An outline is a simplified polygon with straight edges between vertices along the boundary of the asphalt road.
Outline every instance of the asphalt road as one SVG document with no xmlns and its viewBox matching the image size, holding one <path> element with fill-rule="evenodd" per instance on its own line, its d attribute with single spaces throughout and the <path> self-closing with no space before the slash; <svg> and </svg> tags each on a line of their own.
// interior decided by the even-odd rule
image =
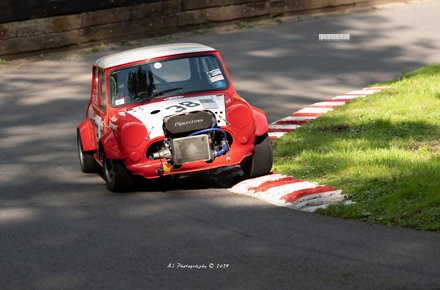
<svg viewBox="0 0 440 290">
<path fill-rule="evenodd" d="M 91 63 L 102 54 L 72 56 L 63 62 L 56 57 L 17 66 L 1 67 L 0 73 L 0 289 L 313 289 L 440 289 L 440 236 L 435 233 L 381 226 L 333 218 L 276 207 L 258 200 L 233 194 L 224 189 L 213 187 L 211 180 L 202 177 L 146 184 L 140 191 L 129 194 L 111 194 L 98 174 L 82 174 L 77 157 L 75 128 L 84 118 L 90 90 Z M 422 5 L 405 5 L 383 10 L 370 10 L 337 17 L 309 18 L 302 22 L 181 40 L 207 44 L 220 50 L 237 91 L 251 103 L 267 112 L 269 121 L 274 121 L 310 104 L 381 81 L 392 79 L 424 65 L 440 62 L 439 1 Z M 350 33 L 352 41 L 340 43 L 317 41 L 319 33 Z"/>
</svg>

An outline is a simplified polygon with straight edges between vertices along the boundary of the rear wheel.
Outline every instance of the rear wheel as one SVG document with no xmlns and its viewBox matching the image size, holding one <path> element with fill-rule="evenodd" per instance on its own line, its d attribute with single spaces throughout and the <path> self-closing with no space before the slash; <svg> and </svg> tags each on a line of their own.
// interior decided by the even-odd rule
<svg viewBox="0 0 440 290">
<path fill-rule="evenodd" d="M 79 132 L 77 132 L 77 141 L 78 153 L 82 171 L 86 173 L 95 173 L 97 170 L 96 162 L 93 155 L 93 152 L 84 152 L 83 150 L 81 137 Z"/>
<path fill-rule="evenodd" d="M 272 167 L 273 157 L 270 140 L 267 133 L 261 136 L 257 136 L 254 146 L 253 154 L 245 159 L 241 165 L 243 172 L 249 177 L 255 177 L 268 174 Z"/>
<path fill-rule="evenodd" d="M 104 153 L 103 163 L 105 179 L 107 184 L 109 188 L 112 192 L 125 192 L 134 190 L 135 186 L 135 181 L 134 183 L 133 177 L 127 170 L 125 166 L 121 160 L 108 159 Z"/>
</svg>

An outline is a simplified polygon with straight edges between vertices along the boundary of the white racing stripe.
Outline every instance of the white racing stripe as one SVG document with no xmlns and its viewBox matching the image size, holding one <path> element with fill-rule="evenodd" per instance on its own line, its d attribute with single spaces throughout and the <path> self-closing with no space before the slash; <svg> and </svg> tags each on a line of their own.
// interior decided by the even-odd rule
<svg viewBox="0 0 440 290">
<path fill-rule="evenodd" d="M 317 118 L 318 117 L 305 116 L 301 116 L 297 117 L 293 116 L 290 116 L 283 118 L 278 121 L 307 121 L 312 120 Z"/>
<path fill-rule="evenodd" d="M 345 99 L 353 99 L 361 97 L 366 97 L 367 95 L 358 96 L 356 95 L 352 95 L 350 96 L 339 96 L 332 98 L 332 100 Z"/>
<path fill-rule="evenodd" d="M 300 209 L 309 206 L 316 206 L 321 205 L 328 204 L 340 201 L 344 201 L 345 195 L 334 195 L 332 196 L 328 196 L 320 197 L 303 202 L 292 205 L 291 208 L 296 209 Z"/>
<path fill-rule="evenodd" d="M 302 126 L 298 125 L 293 125 L 287 124 L 285 125 L 269 125 L 269 129 L 289 129 L 294 130 Z"/>
<path fill-rule="evenodd" d="M 271 137 L 281 138 L 284 134 L 288 133 L 286 132 L 268 132 L 268 135 Z"/>
<path fill-rule="evenodd" d="M 376 92 L 380 92 L 382 90 L 368 90 L 364 89 L 363 92 L 368 92 L 370 95 L 371 94 Z M 369 93 L 369 92 L 373 92 L 371 93 Z"/>
<path fill-rule="evenodd" d="M 334 101 L 336 102 L 319 102 L 312 105 L 310 106 L 341 106 L 345 104 L 347 102 L 340 102 Z"/>
<path fill-rule="evenodd" d="M 344 94 L 344 95 L 355 94 L 355 95 L 358 94 L 365 94 L 370 95 L 368 94 L 372 94 L 376 91 L 368 90 L 358 90 L 356 91 L 352 91 Z"/>
<path fill-rule="evenodd" d="M 325 113 L 334 109 L 330 108 L 312 108 L 308 107 L 303 109 L 302 109 L 294 113 Z"/>
<path fill-rule="evenodd" d="M 384 89 L 390 88 L 390 86 L 384 86 L 380 87 L 375 87 L 369 88 L 365 88 L 362 90 L 371 90 L 380 91 Z"/>
</svg>

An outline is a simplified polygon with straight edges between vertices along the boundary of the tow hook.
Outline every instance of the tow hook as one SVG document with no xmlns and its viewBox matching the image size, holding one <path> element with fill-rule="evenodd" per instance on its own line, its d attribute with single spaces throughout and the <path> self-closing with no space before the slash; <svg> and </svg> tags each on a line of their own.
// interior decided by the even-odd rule
<svg viewBox="0 0 440 290">
<path fill-rule="evenodd" d="M 161 166 L 156 169 L 156 173 L 161 176 L 162 174 L 163 176 L 164 170 L 162 166 Z"/>
</svg>

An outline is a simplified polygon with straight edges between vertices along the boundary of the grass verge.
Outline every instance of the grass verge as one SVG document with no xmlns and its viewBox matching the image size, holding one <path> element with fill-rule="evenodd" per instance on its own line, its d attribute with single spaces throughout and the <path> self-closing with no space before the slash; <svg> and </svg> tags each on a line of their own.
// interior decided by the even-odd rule
<svg viewBox="0 0 440 290">
<path fill-rule="evenodd" d="M 202 23 L 201 25 L 200 23 L 199 28 L 200 29 L 195 30 L 191 33 L 186 35 L 185 37 L 193 37 L 204 36 L 210 33 L 211 31 L 209 29 L 205 29 Z"/>
<path fill-rule="evenodd" d="M 367 97 L 353 100 L 273 142 L 274 152 L 274 170 L 291 176 L 332 186 L 343 190 L 356 204 L 348 206 L 338 204 L 319 210 L 321 214 L 389 225 L 425 230 L 440 231 L 440 69 L 440 65 L 429 65 L 410 73 L 404 73 L 402 78 L 372 86 L 391 86 L 391 88 Z"/>
</svg>

